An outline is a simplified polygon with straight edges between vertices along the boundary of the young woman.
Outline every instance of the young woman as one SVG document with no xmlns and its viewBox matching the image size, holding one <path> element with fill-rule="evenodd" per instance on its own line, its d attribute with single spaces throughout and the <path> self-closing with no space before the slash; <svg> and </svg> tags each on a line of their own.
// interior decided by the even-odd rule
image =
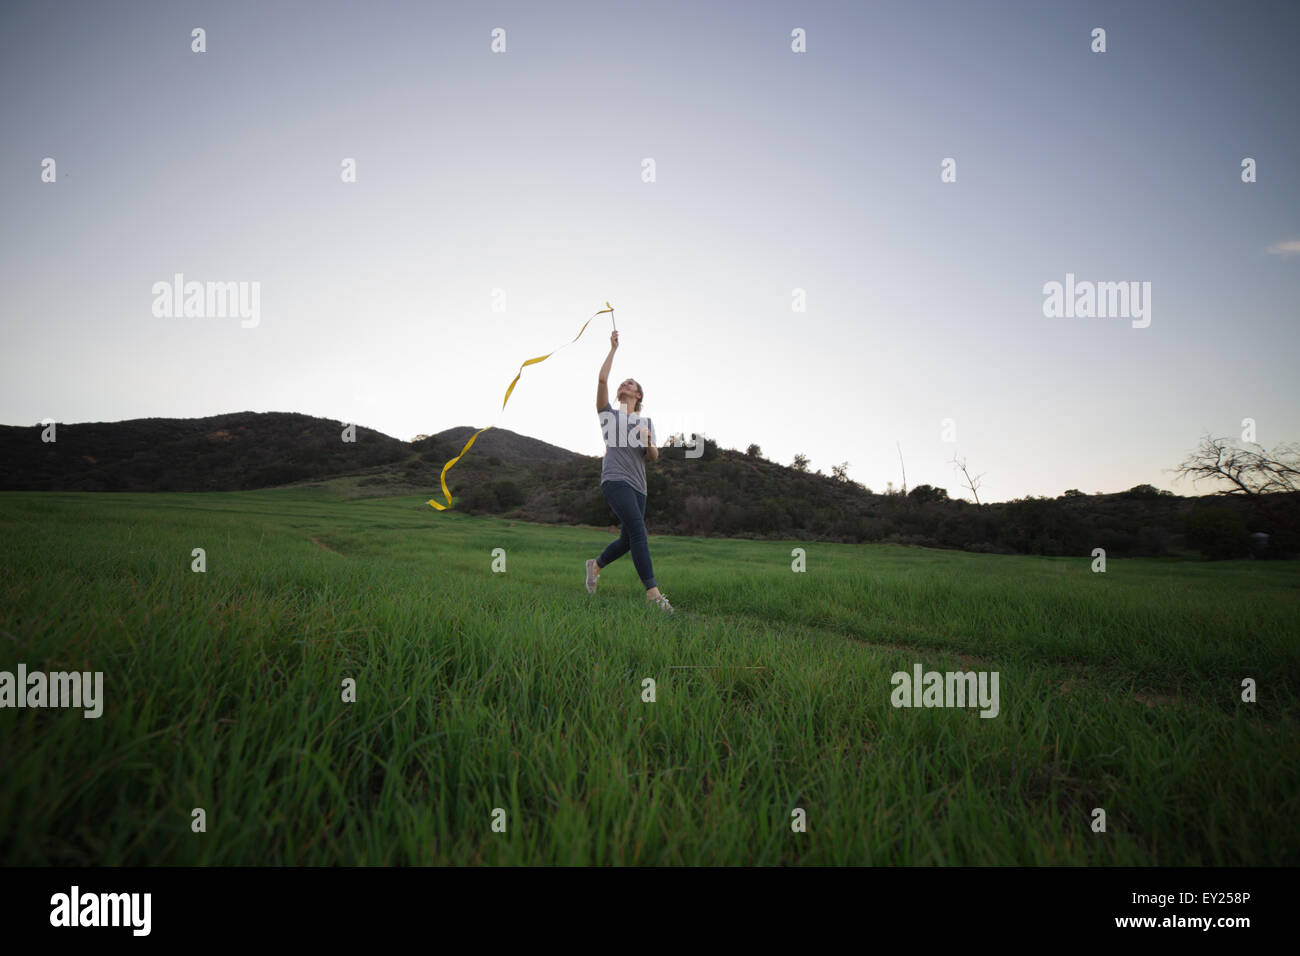
<svg viewBox="0 0 1300 956">
<path fill-rule="evenodd" d="M 617 387 L 616 399 L 620 407 L 615 410 L 609 402 L 607 382 L 615 352 L 618 347 L 618 331 L 612 331 L 611 348 L 599 372 L 596 404 L 607 449 L 603 461 L 601 475 L 601 493 L 621 523 L 621 536 L 607 546 L 600 556 L 586 561 L 586 588 L 588 593 L 595 594 L 600 570 L 630 550 L 637 573 L 646 589 L 646 599 L 670 614 L 674 610 L 657 585 L 650 556 L 644 518 L 646 505 L 645 460 L 656 461 L 659 455 L 651 419 L 640 415 L 644 390 L 634 379 L 628 378 Z"/>
</svg>

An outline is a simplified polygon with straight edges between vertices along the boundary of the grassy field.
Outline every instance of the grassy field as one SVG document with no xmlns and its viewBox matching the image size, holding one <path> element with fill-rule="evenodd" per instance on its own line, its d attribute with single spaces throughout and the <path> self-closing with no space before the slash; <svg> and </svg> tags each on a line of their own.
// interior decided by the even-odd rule
<svg viewBox="0 0 1300 956">
<path fill-rule="evenodd" d="M 68 709 L 0 709 L 0 860 L 7 864 L 1300 864 L 1300 563 L 1111 560 L 1104 575 L 1090 572 L 1091 561 L 966 554 L 898 547 L 651 537 L 657 577 L 679 611 L 670 617 L 646 606 L 628 556 L 606 570 L 595 598 L 581 588 L 582 564 L 608 541 L 607 529 L 545 527 L 432 511 L 422 498 L 343 500 L 322 489 L 219 494 L 0 494 L 0 670 L 103 670 L 106 702 L 99 720 Z M 1000 714 L 987 720 L 974 709 L 891 707 L 891 673 L 923 669 L 999 672 Z M 807 573 L 791 572 L 791 548 L 807 548 Z M 1257 680 L 1258 703 L 1242 703 L 1240 682 Z M 206 573 L 191 572 L 192 548 L 206 549 Z M 506 573 L 492 573 L 492 549 L 506 549 Z M 1107 811 L 1106 833 L 1090 828 L 1095 807 Z M 807 832 L 791 831 L 793 809 L 806 811 Z M 342 701 L 343 679 L 356 679 L 356 703 Z M 206 832 L 192 832 L 193 808 L 206 810 Z M 644 678 L 657 682 L 656 702 L 642 701 Z M 505 810 L 506 832 L 493 832 L 493 808 Z"/>
</svg>

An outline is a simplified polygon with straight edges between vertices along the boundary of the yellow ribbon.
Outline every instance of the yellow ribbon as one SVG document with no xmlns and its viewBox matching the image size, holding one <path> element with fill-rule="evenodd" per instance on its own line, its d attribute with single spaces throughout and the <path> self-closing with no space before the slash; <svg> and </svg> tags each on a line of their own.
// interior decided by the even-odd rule
<svg viewBox="0 0 1300 956">
<path fill-rule="evenodd" d="M 601 314 L 607 313 L 613 314 L 613 307 L 606 301 L 606 308 L 597 312 L 586 321 L 574 339 L 545 355 L 527 360 L 520 366 L 519 371 L 505 392 L 502 405 L 502 411 L 521 376 L 523 368 L 540 363 L 563 348 L 579 339 L 591 321 Z M 464 456 L 480 434 L 494 426 L 486 426 L 473 434 L 457 456 L 445 464 L 440 476 L 441 487 L 447 503 L 444 505 L 431 498 L 427 503 L 438 511 L 446 510 L 452 506 L 452 499 L 445 478 L 446 472 Z"/>
</svg>

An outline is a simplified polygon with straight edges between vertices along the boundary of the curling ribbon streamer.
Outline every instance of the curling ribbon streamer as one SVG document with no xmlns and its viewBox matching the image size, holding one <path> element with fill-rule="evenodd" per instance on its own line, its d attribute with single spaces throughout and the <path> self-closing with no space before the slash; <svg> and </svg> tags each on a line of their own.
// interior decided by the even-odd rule
<svg viewBox="0 0 1300 956">
<path fill-rule="evenodd" d="M 613 307 L 606 301 L 606 308 L 597 312 L 586 321 L 573 340 L 545 355 L 527 360 L 520 367 L 519 371 L 507 389 L 503 400 L 502 409 L 503 411 L 525 367 L 540 363 L 563 348 L 579 339 L 591 321 L 601 314 L 609 313 L 613 317 Z M 446 510 L 452 506 L 452 499 L 445 478 L 447 471 L 461 459 L 474 443 L 478 436 L 494 426 L 487 426 L 473 434 L 457 456 L 445 464 L 440 476 L 441 489 L 446 499 L 446 505 L 430 498 L 428 504 L 439 511 Z"/>
</svg>

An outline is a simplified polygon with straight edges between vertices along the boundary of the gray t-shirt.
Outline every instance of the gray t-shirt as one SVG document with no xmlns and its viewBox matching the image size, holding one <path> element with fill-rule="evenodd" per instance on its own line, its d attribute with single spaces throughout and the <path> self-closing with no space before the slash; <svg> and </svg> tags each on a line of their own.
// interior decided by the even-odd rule
<svg viewBox="0 0 1300 956">
<path fill-rule="evenodd" d="M 658 445 L 652 419 L 634 414 L 625 414 L 621 407 L 615 407 L 607 403 L 604 409 L 598 412 L 606 448 L 601 471 L 601 482 L 621 480 L 626 482 L 642 494 L 647 494 L 645 467 L 646 442 L 640 437 L 637 426 L 643 422 L 650 435 L 651 443 Z"/>
</svg>

